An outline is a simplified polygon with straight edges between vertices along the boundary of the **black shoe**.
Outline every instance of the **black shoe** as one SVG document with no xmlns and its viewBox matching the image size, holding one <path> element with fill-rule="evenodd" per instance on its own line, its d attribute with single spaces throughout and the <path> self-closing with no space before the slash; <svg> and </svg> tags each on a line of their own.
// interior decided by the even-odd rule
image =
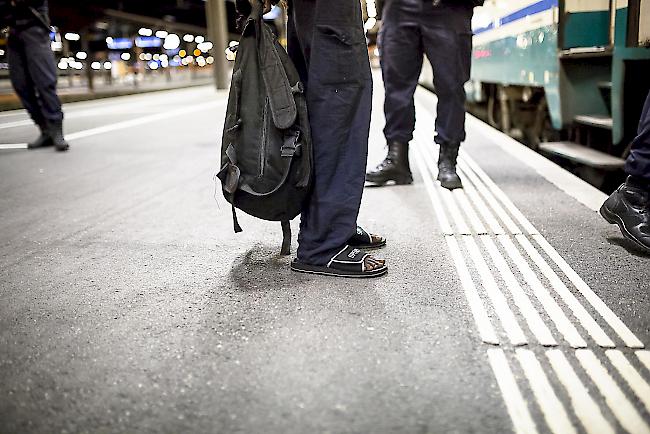
<svg viewBox="0 0 650 434">
<path fill-rule="evenodd" d="M 629 176 L 628 180 L 617 189 L 605 202 L 600 209 L 600 213 L 607 222 L 618 225 L 618 226 L 625 238 L 629 240 L 646 252 L 650 253 L 650 191 L 647 187 L 643 188 L 635 183 Z"/>
<path fill-rule="evenodd" d="M 49 130 L 52 141 L 57 151 L 63 152 L 69 150 L 69 145 L 64 136 L 63 131 L 63 121 L 61 120 L 51 123 L 49 126 Z"/>
<path fill-rule="evenodd" d="M 366 181 L 378 185 L 383 185 L 391 181 L 398 185 L 412 184 L 413 180 L 412 174 L 410 168 L 408 156 L 408 144 L 394 141 L 388 143 L 388 152 L 384 161 L 377 166 L 377 168 L 371 171 L 366 174 Z"/>
<path fill-rule="evenodd" d="M 449 190 L 458 189 L 463 187 L 462 182 L 456 171 L 457 160 L 460 144 L 440 144 L 440 150 L 438 164 L 438 175 L 437 179 L 441 184 L 441 186 Z"/>
<path fill-rule="evenodd" d="M 39 126 L 40 130 L 40 134 L 38 138 L 27 145 L 28 149 L 37 149 L 37 148 L 53 146 L 52 140 L 48 130 L 45 126 Z"/>
</svg>

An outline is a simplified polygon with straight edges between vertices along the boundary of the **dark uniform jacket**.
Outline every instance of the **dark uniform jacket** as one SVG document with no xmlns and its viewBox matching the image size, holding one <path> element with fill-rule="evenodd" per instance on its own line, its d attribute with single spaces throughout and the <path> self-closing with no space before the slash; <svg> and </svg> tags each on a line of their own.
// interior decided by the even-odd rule
<svg viewBox="0 0 650 434">
<path fill-rule="evenodd" d="M 19 30 L 35 26 L 43 26 L 49 30 L 50 29 L 48 0 L 0 0 L 0 27 L 11 27 L 16 30 Z"/>
</svg>

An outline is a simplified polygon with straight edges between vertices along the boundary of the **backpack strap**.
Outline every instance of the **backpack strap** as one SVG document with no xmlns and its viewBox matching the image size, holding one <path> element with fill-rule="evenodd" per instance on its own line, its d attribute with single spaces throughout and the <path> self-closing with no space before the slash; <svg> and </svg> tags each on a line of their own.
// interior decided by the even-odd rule
<svg viewBox="0 0 650 434">
<path fill-rule="evenodd" d="M 235 199 L 235 195 L 238 187 L 241 174 L 239 167 L 236 164 L 237 161 L 234 147 L 230 144 L 227 149 L 226 152 L 229 162 L 225 169 L 227 173 L 225 181 L 223 184 L 224 191 L 230 195 L 230 201 L 232 210 L 234 230 L 236 234 L 243 231 L 240 225 L 239 226 L 235 205 L 234 207 Z"/>
<path fill-rule="evenodd" d="M 268 25 L 262 22 L 261 29 L 260 42 L 261 46 L 259 51 L 262 77 L 269 97 L 269 101 L 273 119 L 275 126 L 279 129 L 286 129 L 290 127 L 295 123 L 297 116 L 297 110 L 291 86 L 286 72 L 278 51 L 274 37 Z"/>
<path fill-rule="evenodd" d="M 239 224 L 235 206 L 234 205 L 234 193 L 232 196 L 232 202 L 231 206 L 232 210 L 233 222 L 234 232 L 237 233 L 243 232 L 243 230 Z"/>
<path fill-rule="evenodd" d="M 283 221 L 281 222 L 283 234 L 283 241 L 280 255 L 286 256 L 291 254 L 291 227 L 289 221 Z"/>
</svg>

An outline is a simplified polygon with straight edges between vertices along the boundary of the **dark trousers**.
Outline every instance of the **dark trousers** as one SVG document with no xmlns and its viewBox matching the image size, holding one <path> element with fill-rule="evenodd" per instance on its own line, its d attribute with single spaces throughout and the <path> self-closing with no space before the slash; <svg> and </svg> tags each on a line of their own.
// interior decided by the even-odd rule
<svg viewBox="0 0 650 434">
<path fill-rule="evenodd" d="M 650 182 L 650 93 L 649 93 L 643 109 L 638 129 L 638 135 L 633 141 L 630 154 L 627 159 L 625 169 L 628 174 L 645 180 Z"/>
<path fill-rule="evenodd" d="M 464 85 L 470 78 L 472 39 L 471 29 L 472 9 L 464 5 L 443 5 L 434 7 L 431 1 L 415 0 L 393 0 L 387 2 L 383 14 L 383 21 L 379 43 L 382 71 L 385 89 L 385 109 L 386 123 L 384 133 L 387 140 L 407 143 L 412 140 L 415 121 L 414 93 L 417 86 L 425 53 L 433 68 L 435 89 L 438 99 L 436 126 L 436 143 L 458 144 L 465 140 L 465 96 Z"/>
<path fill-rule="evenodd" d="M 360 3 L 355 0 L 293 0 L 289 2 L 288 51 L 305 85 L 314 149 L 313 191 L 302 212 L 297 256 L 300 261 L 315 265 L 324 265 L 342 248 L 356 231 L 356 224 L 364 185 L 371 111 L 372 81 L 365 37 L 362 26 Z"/>
<path fill-rule="evenodd" d="M 61 104 L 56 92 L 57 78 L 57 72 L 54 57 L 50 47 L 49 32 L 41 25 L 11 31 L 8 44 L 8 57 L 11 82 L 23 105 L 37 125 L 44 127 L 48 123 L 57 122 L 63 119 Z"/>
</svg>

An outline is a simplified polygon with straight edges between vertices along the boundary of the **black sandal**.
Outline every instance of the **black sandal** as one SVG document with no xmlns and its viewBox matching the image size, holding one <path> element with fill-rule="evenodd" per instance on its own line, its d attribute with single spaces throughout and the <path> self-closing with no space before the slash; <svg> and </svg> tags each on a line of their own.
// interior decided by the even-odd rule
<svg viewBox="0 0 650 434">
<path fill-rule="evenodd" d="M 388 272 L 388 268 L 384 262 L 380 260 L 372 258 L 377 264 L 382 263 L 381 267 L 370 270 L 366 270 L 366 259 L 371 255 L 357 248 L 346 246 L 342 250 L 333 257 L 326 266 L 317 266 L 303 263 L 295 259 L 291 265 L 291 269 L 297 272 L 349 278 L 365 278 L 380 277 Z"/>
<path fill-rule="evenodd" d="M 380 248 L 386 246 L 387 242 L 385 238 L 375 235 L 369 233 L 359 226 L 357 226 L 357 233 L 351 237 L 348 242 L 349 246 L 351 246 L 360 249 L 375 249 Z"/>
</svg>

